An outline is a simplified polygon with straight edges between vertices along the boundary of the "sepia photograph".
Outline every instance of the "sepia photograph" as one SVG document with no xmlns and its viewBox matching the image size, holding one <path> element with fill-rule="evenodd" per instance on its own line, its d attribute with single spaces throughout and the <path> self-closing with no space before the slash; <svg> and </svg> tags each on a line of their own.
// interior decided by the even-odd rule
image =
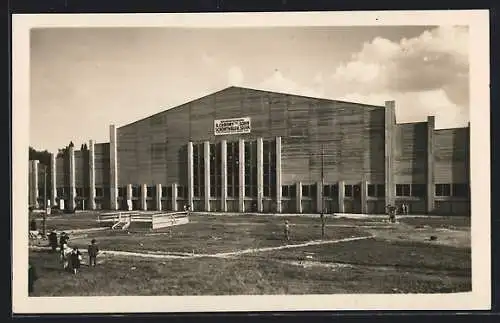
<svg viewBox="0 0 500 323">
<path fill-rule="evenodd" d="M 13 293 L 22 311 L 143 311 L 241 310 L 338 309 L 442 309 L 464 306 L 487 309 L 490 301 L 489 104 L 488 11 L 420 12 L 393 12 L 143 15 L 112 15 L 13 16 L 13 22 L 13 72 L 13 157 L 14 162 Z"/>
</svg>

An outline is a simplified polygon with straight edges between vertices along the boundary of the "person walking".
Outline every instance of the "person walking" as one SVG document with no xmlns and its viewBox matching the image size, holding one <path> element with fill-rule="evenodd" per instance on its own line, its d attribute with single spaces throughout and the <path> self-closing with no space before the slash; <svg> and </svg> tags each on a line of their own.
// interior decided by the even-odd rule
<svg viewBox="0 0 500 323">
<path fill-rule="evenodd" d="M 96 258 L 99 252 L 99 249 L 95 239 L 92 239 L 91 242 L 88 247 L 89 265 L 89 267 L 95 267 L 96 265 Z"/>
</svg>

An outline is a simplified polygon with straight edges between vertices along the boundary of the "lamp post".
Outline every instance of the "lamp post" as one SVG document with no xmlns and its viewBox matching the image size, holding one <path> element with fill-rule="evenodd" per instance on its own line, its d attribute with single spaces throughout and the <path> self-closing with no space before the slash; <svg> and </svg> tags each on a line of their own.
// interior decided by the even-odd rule
<svg viewBox="0 0 500 323">
<path fill-rule="evenodd" d="M 47 165 L 44 164 L 44 209 L 45 209 L 43 213 L 43 220 L 42 233 L 45 238 L 46 232 L 46 225 L 47 207 Z"/>
</svg>

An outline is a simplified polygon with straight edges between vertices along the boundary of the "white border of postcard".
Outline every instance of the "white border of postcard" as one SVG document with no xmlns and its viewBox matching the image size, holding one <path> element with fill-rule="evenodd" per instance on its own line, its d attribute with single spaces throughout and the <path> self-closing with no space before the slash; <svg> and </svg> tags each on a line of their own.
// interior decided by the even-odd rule
<svg viewBox="0 0 500 323">
<path fill-rule="evenodd" d="M 13 86 L 12 135 L 12 155 L 13 257 L 13 312 L 17 314 L 34 313 L 200 312 L 235 311 L 361 310 L 458 310 L 491 309 L 490 198 L 490 137 L 489 52 L 489 14 L 488 10 L 470 11 L 446 11 L 325 12 L 291 13 L 142 14 L 71 14 L 12 15 L 12 82 Z M 28 238 L 26 233 L 28 214 L 27 207 L 28 167 L 29 125 L 30 45 L 29 40 L 30 28 L 40 27 L 213 27 L 334 26 L 360 26 L 365 25 L 468 25 L 470 29 L 470 92 L 471 155 L 472 253 L 472 292 L 452 294 L 395 294 L 373 295 L 366 294 L 287 296 L 162 296 L 76 297 L 27 297 Z"/>
</svg>

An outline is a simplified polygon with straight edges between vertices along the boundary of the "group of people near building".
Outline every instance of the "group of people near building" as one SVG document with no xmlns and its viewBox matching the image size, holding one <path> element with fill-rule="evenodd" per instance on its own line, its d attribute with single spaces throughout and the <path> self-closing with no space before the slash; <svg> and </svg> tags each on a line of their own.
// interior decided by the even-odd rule
<svg viewBox="0 0 500 323">
<path fill-rule="evenodd" d="M 56 254 L 59 250 L 59 258 L 64 270 L 72 273 L 76 275 L 80 269 L 83 260 L 81 252 L 77 246 L 71 247 L 68 245 L 70 238 L 66 232 L 62 232 L 58 238 L 56 231 L 52 230 L 48 235 L 48 242 L 52 252 Z M 97 256 L 99 253 L 99 248 L 95 239 L 92 239 L 87 249 L 89 260 L 88 267 L 95 267 L 97 264 Z M 29 293 L 34 292 L 34 283 L 39 277 L 34 266 L 30 262 L 28 272 Z"/>
</svg>

